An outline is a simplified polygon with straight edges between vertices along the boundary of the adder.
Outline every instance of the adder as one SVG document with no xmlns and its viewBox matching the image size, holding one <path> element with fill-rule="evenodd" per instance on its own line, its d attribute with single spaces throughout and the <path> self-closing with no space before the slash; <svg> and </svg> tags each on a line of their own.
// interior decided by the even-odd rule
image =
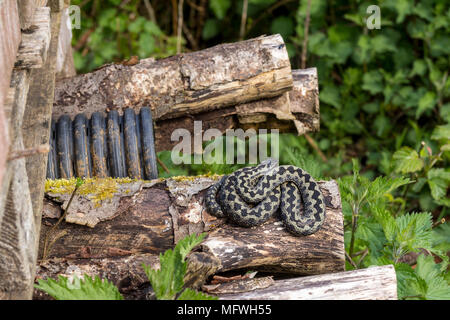
<svg viewBox="0 0 450 320">
<path fill-rule="evenodd" d="M 280 209 L 280 218 L 287 230 L 298 237 L 313 234 L 320 229 L 325 219 L 325 206 L 323 196 L 318 185 L 309 173 L 300 168 L 290 165 L 279 166 L 277 160 L 269 158 L 256 167 L 248 167 L 240 169 L 229 175 L 224 176 L 219 182 L 209 188 L 205 200 L 207 211 L 217 217 L 227 217 L 240 226 L 250 227 L 258 225 L 266 221 Z M 303 202 L 303 211 L 301 208 Z"/>
</svg>

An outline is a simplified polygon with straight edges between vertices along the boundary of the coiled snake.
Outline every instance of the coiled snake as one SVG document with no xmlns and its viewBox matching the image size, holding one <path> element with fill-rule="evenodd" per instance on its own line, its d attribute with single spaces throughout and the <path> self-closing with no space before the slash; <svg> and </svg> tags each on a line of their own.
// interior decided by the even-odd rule
<svg viewBox="0 0 450 320">
<path fill-rule="evenodd" d="M 269 158 L 256 167 L 248 167 L 240 169 L 229 175 L 225 176 L 217 183 L 209 188 L 205 198 L 205 202 L 208 212 L 217 217 L 227 217 L 240 226 L 250 227 L 258 225 L 268 220 L 280 207 L 280 217 L 287 230 L 297 236 L 314 234 L 321 227 L 325 219 L 325 206 L 323 196 L 318 185 L 310 175 L 300 168 L 290 165 L 279 166 L 277 160 Z M 304 208 L 301 210 L 302 202 Z"/>
</svg>

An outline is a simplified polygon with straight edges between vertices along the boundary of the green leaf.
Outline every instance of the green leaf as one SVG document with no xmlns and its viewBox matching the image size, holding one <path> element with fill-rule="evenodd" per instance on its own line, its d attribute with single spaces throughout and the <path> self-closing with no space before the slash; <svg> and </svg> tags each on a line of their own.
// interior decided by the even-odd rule
<svg viewBox="0 0 450 320">
<path fill-rule="evenodd" d="M 292 19 L 290 17 L 286 16 L 281 16 L 276 18 L 272 21 L 270 29 L 272 34 L 278 34 L 278 33 L 282 36 L 285 41 L 293 34 L 295 30 L 294 27 L 294 23 Z"/>
<path fill-rule="evenodd" d="M 402 250 L 407 251 L 417 251 L 423 248 L 425 249 L 432 248 L 431 236 L 432 218 L 431 213 L 412 213 L 397 217 L 395 220 L 396 226 L 396 232 L 395 241 L 399 249 L 398 256 L 403 254 Z"/>
<path fill-rule="evenodd" d="M 389 52 L 393 52 L 397 50 L 396 46 L 394 45 L 393 41 L 386 36 L 382 35 L 377 35 L 371 39 L 371 44 L 373 47 L 374 52 L 379 53 Z"/>
<path fill-rule="evenodd" d="M 433 256 L 426 256 L 422 254 L 418 257 L 415 272 L 419 278 L 423 280 L 426 284 L 425 289 L 421 292 L 426 299 L 435 300 L 450 300 L 450 286 L 444 278 L 441 273 L 441 265 L 435 263 Z"/>
<path fill-rule="evenodd" d="M 326 86 L 320 91 L 319 96 L 321 101 L 330 105 L 334 106 L 335 108 L 340 109 L 341 106 L 340 101 L 340 94 L 338 88 L 334 86 Z"/>
<path fill-rule="evenodd" d="M 399 299 L 403 299 L 408 296 L 413 296 L 418 294 L 414 291 L 410 283 L 417 281 L 417 277 L 413 269 L 407 264 L 403 263 L 399 263 L 394 265 L 396 273 L 397 281 L 397 291 Z"/>
<path fill-rule="evenodd" d="M 187 265 L 185 258 L 190 251 L 203 240 L 207 233 L 198 236 L 194 234 L 186 237 L 179 241 L 173 250 L 171 249 L 165 251 L 164 254 L 160 254 L 160 269 L 153 269 L 149 266 L 143 265 L 144 270 L 148 277 L 156 296 L 160 300 L 174 300 L 179 292 L 183 289 L 184 283 L 184 277 L 186 273 Z"/>
<path fill-rule="evenodd" d="M 219 20 L 215 19 L 208 19 L 205 23 L 205 24 L 202 31 L 202 37 L 204 40 L 208 40 L 213 38 L 219 34 L 220 32 L 220 24 Z"/>
<path fill-rule="evenodd" d="M 36 288 L 44 291 L 57 300 L 123 300 L 122 296 L 116 287 L 112 283 L 105 279 L 103 280 L 97 276 L 93 279 L 89 275 L 84 275 L 84 280 L 81 279 L 75 276 L 73 281 L 66 277 L 59 275 L 57 280 L 52 279 L 50 278 L 46 280 L 39 279 Z"/>
<path fill-rule="evenodd" d="M 397 12 L 398 13 L 396 21 L 397 24 L 403 22 L 406 16 L 406 15 L 411 14 L 414 6 L 412 2 L 409 0 L 397 0 L 395 1 L 394 1 Z"/>
<path fill-rule="evenodd" d="M 433 227 L 432 236 L 433 247 L 441 251 L 446 252 L 450 251 L 450 223 L 444 223 L 434 228 Z"/>
<path fill-rule="evenodd" d="M 221 20 L 224 18 L 227 12 L 231 5 L 231 0 L 210 0 L 209 2 L 209 6 L 214 13 L 217 18 Z"/>
<path fill-rule="evenodd" d="M 420 98 L 416 112 L 416 119 L 418 119 L 425 111 L 430 110 L 434 108 L 436 104 L 436 95 L 433 91 L 428 91 Z"/>
<path fill-rule="evenodd" d="M 188 288 L 184 290 L 177 299 L 178 300 L 218 300 L 218 297 L 212 296 Z"/>
<path fill-rule="evenodd" d="M 413 64 L 413 68 L 410 73 L 408 77 L 412 77 L 416 75 L 421 76 L 423 76 L 427 70 L 427 65 L 425 61 L 420 59 L 416 60 L 415 60 Z"/>
<path fill-rule="evenodd" d="M 419 171 L 423 168 L 424 164 L 423 159 L 419 158 L 418 152 L 409 147 L 405 146 L 395 152 L 393 156 L 393 160 L 396 168 L 395 170 L 396 172 L 405 173 L 415 172 Z"/>
<path fill-rule="evenodd" d="M 192 234 L 188 236 L 187 236 L 178 242 L 175 250 L 179 250 L 183 260 L 184 260 L 187 255 L 192 249 L 203 241 L 207 234 L 205 233 L 204 233 L 197 236 L 196 234 Z"/>
<path fill-rule="evenodd" d="M 446 171 L 442 168 L 434 168 L 429 170 L 427 174 L 428 182 L 432 195 L 435 200 L 438 200 L 446 196 L 447 190 L 448 185 L 449 187 L 450 181 L 450 172 Z"/>
<path fill-rule="evenodd" d="M 445 140 L 450 140 L 450 124 L 445 124 L 447 125 L 436 126 L 433 131 L 431 137 L 431 139 L 436 140 L 442 140 L 447 139 Z"/>
<path fill-rule="evenodd" d="M 364 74 L 363 79 L 362 89 L 363 89 L 370 92 L 371 94 L 375 94 L 380 93 L 383 91 L 383 78 L 380 72 L 376 70 L 374 70 Z"/>
</svg>

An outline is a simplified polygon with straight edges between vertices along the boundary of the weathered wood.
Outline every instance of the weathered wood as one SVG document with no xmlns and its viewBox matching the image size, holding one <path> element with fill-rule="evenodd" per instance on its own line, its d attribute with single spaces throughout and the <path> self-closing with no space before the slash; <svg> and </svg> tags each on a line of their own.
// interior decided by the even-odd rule
<svg viewBox="0 0 450 320">
<path fill-rule="evenodd" d="M 32 287 L 37 250 L 36 236 L 34 228 L 34 218 L 28 186 L 28 180 L 25 165 L 25 159 L 9 160 L 7 164 L 7 184 L 2 185 L 0 204 L 0 295 L 1 299 L 31 299 Z M 11 87 L 12 93 L 10 110 L 8 110 L 9 132 L 11 139 L 11 151 L 23 149 L 22 125 L 30 79 L 28 70 L 14 70 L 11 81 Z M 4 205 L 2 195 L 6 196 Z"/>
<path fill-rule="evenodd" d="M 211 111 L 164 120 L 157 120 L 155 124 L 155 145 L 157 151 L 170 150 L 180 141 L 171 141 L 171 135 L 175 129 L 187 129 L 191 134 L 194 138 L 194 121 L 201 121 L 203 132 L 211 128 L 217 129 L 224 133 L 229 129 L 276 129 L 282 132 L 296 132 L 300 135 L 306 132 L 319 130 L 320 120 L 317 72 L 316 68 L 301 70 L 293 70 L 293 90 L 273 98 L 268 98 Z"/>
<path fill-rule="evenodd" d="M 32 297 L 34 274 L 36 262 L 37 249 L 36 245 L 37 243 L 31 199 L 28 187 L 28 179 L 25 164 L 25 159 L 13 160 L 12 169 L 13 173 L 6 203 L 2 217 L 0 229 L 0 299 L 29 299 Z M 14 146 L 18 148 L 23 146 L 20 138 Z"/>
<path fill-rule="evenodd" d="M 115 196 L 96 207 L 93 201 L 89 201 L 87 195 L 77 195 L 69 208 L 66 220 L 73 223 L 62 223 L 55 235 L 51 237 L 53 243 L 48 253 L 48 257 L 68 258 L 94 258 L 99 259 L 116 257 L 115 251 L 126 252 L 130 254 L 158 254 L 172 247 L 178 240 L 191 233 L 208 232 L 208 237 L 201 245 L 202 251 L 221 262 L 220 271 L 225 271 L 248 268 L 262 270 L 306 275 L 340 271 L 344 270 L 343 224 L 339 191 L 335 181 L 319 182 L 326 201 L 327 218 L 321 230 L 311 236 L 303 237 L 294 237 L 285 230 L 280 222 L 275 218 L 260 226 L 253 228 L 244 228 L 233 225 L 223 219 L 218 219 L 208 214 L 203 206 L 203 198 L 207 188 L 217 180 L 207 177 L 200 178 L 169 179 L 161 181 L 156 180 L 149 184 L 136 182 L 120 185 Z M 68 201 L 70 194 L 57 194 L 47 193 L 47 198 L 54 200 L 45 200 L 44 221 L 41 236 L 41 249 L 47 231 L 55 220 L 46 218 L 46 212 L 51 211 L 51 216 L 55 218 L 55 208 Z M 86 224 L 94 228 L 85 227 Z M 51 210 L 47 209 L 52 204 Z"/>
<path fill-rule="evenodd" d="M 22 39 L 15 64 L 15 68 L 19 69 L 42 68 L 47 58 L 47 53 L 49 48 L 51 36 L 50 29 L 50 7 L 40 7 L 35 10 L 32 22 L 32 27 L 22 32 Z"/>
<path fill-rule="evenodd" d="M 142 264 L 155 268 L 159 268 L 159 256 L 151 254 L 136 254 L 128 256 L 126 251 L 114 250 L 115 258 L 100 258 L 78 259 L 53 258 L 45 261 L 40 261 L 37 267 L 36 279 L 41 279 L 52 278 L 56 279 L 59 275 L 71 278 L 76 276 L 80 277 L 86 274 L 92 277 L 98 276 L 104 279 L 107 279 L 117 286 L 126 299 L 133 299 L 138 300 L 154 298 L 150 293 L 151 289 L 148 279 L 142 267 Z M 213 257 L 203 252 L 193 252 L 187 256 L 188 267 L 184 281 L 187 286 L 192 288 L 199 289 L 207 280 L 212 275 L 220 268 L 220 262 Z M 35 290 L 33 299 L 49 299 L 49 296 L 39 290 Z M 89 253 L 87 250 L 86 254 L 87 258 Z"/>
<path fill-rule="evenodd" d="M 261 289 L 241 293 L 219 294 L 220 299 L 227 300 L 397 300 L 397 283 L 395 270 L 392 265 L 383 266 L 344 272 L 274 281 L 273 284 Z M 244 280 L 239 283 L 234 284 L 234 290 L 243 290 L 255 280 Z M 218 293 L 222 292 L 219 285 L 212 292 Z M 222 285 L 225 289 L 228 285 Z M 263 282 L 261 278 L 259 281 Z"/>
<path fill-rule="evenodd" d="M 26 158 L 9 161 L 8 171 L 11 171 L 11 179 L 5 209 L 0 212 L 1 219 L 0 240 L 0 296 L 4 299 L 30 299 L 32 296 L 41 218 L 43 192 L 45 177 L 47 155 L 39 155 Z M 48 143 L 55 74 L 54 70 L 55 54 L 57 47 L 58 36 L 60 17 L 60 13 L 51 13 L 52 38 L 47 59 L 42 69 L 34 69 L 30 71 L 26 69 L 15 69 L 13 80 L 11 84 L 15 89 L 14 103 L 11 109 L 11 129 L 14 139 L 13 151 L 33 148 Z M 38 8 L 35 13 L 36 21 L 42 21 L 39 17 L 39 12 L 48 15 L 49 9 Z M 35 146 L 32 142 L 37 142 Z"/>
<path fill-rule="evenodd" d="M 64 10 L 62 11 L 60 32 L 58 44 L 58 51 L 56 59 L 56 80 L 72 77 L 76 75 L 76 72 L 73 59 L 72 48 L 71 44 L 72 36 L 71 22 L 70 17 L 68 13 L 68 8 L 69 2 L 64 6 Z"/>
<path fill-rule="evenodd" d="M 0 31 L 1 35 L 0 40 L 0 186 L 6 171 L 6 159 L 9 147 L 9 142 L 7 128 L 7 119 L 5 115 L 5 101 L 8 94 L 12 70 L 21 38 L 20 26 L 17 3 L 17 0 L 0 0 Z M 8 181 L 5 185 L 9 185 Z"/>
<path fill-rule="evenodd" d="M 192 114 L 225 107 L 263 98 L 276 96 L 292 89 L 292 76 L 289 59 L 282 37 L 278 35 L 272 35 L 235 43 L 224 44 L 200 51 L 183 54 L 160 60 L 146 59 L 135 65 L 129 66 L 118 64 L 109 65 L 91 73 L 64 80 L 58 82 L 55 90 L 54 117 L 66 114 L 74 115 L 83 112 L 89 115 L 96 111 L 113 110 L 122 110 L 128 107 L 138 109 L 143 106 L 151 106 L 154 119 L 173 118 L 181 115 Z"/>
<path fill-rule="evenodd" d="M 22 30 L 24 30 L 28 29 L 33 25 L 33 21 L 35 13 L 35 11 L 37 8 L 46 6 L 47 2 L 47 0 L 17 0 L 18 5 L 19 7 L 20 25 Z"/>
</svg>

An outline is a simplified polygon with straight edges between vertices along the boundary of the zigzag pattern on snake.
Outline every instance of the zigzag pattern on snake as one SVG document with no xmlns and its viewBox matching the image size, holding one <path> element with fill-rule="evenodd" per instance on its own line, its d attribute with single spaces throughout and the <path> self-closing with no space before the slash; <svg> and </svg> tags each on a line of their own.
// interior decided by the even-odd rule
<svg viewBox="0 0 450 320">
<path fill-rule="evenodd" d="M 323 197 L 318 185 L 308 173 L 300 168 L 291 165 L 279 166 L 276 159 L 267 159 L 257 166 L 242 168 L 229 175 L 223 176 L 221 180 L 209 188 L 205 198 L 205 202 L 208 212 L 218 217 L 227 217 L 240 226 L 250 227 L 258 225 L 266 221 L 280 209 L 280 217 L 286 229 L 293 234 L 299 236 L 312 234 L 319 230 L 325 219 L 325 205 Z M 301 209 L 303 202 L 303 211 Z"/>
</svg>

